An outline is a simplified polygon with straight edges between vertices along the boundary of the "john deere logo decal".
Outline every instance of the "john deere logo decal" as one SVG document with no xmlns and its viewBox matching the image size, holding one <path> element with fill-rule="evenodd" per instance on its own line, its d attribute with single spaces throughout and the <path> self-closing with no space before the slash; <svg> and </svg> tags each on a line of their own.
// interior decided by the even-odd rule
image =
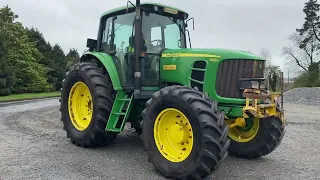
<svg viewBox="0 0 320 180">
<path fill-rule="evenodd" d="M 178 11 L 174 9 L 168 8 L 164 8 L 164 11 L 171 14 L 178 14 Z"/>
<path fill-rule="evenodd" d="M 176 65 L 163 65 L 163 70 L 176 70 Z"/>
</svg>

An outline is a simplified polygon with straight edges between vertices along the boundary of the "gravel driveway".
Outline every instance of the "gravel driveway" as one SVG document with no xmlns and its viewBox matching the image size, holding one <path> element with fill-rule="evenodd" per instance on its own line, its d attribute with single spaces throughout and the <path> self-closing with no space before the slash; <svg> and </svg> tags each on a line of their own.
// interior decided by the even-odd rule
<svg viewBox="0 0 320 180">
<path fill-rule="evenodd" d="M 4 104 L 0 104 L 0 179 L 62 179 L 110 179 L 133 180 L 144 179 L 149 180 L 164 179 L 154 171 L 152 164 L 148 163 L 146 154 L 142 151 L 142 142 L 134 131 L 128 128 L 121 134 L 112 146 L 93 149 L 84 149 L 71 144 L 65 133 L 62 129 L 62 124 L 59 117 L 58 104 L 58 99 L 48 99 L 46 100 L 33 101 L 22 103 Z M 228 157 L 214 174 L 212 179 L 300 179 L 320 179 L 320 107 L 303 105 L 285 104 L 286 114 L 288 124 L 283 142 L 276 151 L 271 154 L 260 159 L 252 160 L 244 160 Z"/>
</svg>

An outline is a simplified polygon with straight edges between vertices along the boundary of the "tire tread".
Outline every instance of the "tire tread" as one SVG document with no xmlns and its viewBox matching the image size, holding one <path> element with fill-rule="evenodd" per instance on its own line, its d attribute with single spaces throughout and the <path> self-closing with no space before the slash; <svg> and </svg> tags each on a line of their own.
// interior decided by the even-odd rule
<svg viewBox="0 0 320 180">
<path fill-rule="evenodd" d="M 259 130 L 263 131 L 262 132 L 257 134 L 255 138 L 251 143 L 247 143 L 245 148 L 247 149 L 245 150 L 241 148 L 237 142 L 231 142 L 231 144 L 229 147 L 229 154 L 236 157 L 240 158 L 249 159 L 253 159 L 268 155 L 272 152 L 280 145 L 285 134 L 285 130 L 282 124 L 280 119 L 276 117 L 267 117 L 269 118 L 260 119 L 259 121 L 260 125 Z M 263 128 L 263 130 L 260 129 Z"/>
<path fill-rule="evenodd" d="M 111 112 L 112 104 L 113 104 L 114 92 L 111 80 L 107 72 L 101 68 L 99 68 L 97 64 L 88 62 L 78 62 L 70 68 L 66 74 L 66 78 L 72 74 L 71 71 L 78 71 L 85 74 L 90 80 L 93 85 L 93 89 L 92 95 L 94 99 L 95 96 L 96 103 L 98 108 L 96 110 L 96 124 L 90 128 L 90 132 L 87 136 L 81 139 L 72 139 L 71 135 L 72 131 L 66 127 L 66 122 L 63 121 L 68 121 L 68 109 L 63 107 L 65 102 L 67 104 L 67 97 L 65 100 L 63 95 L 61 95 L 60 109 L 62 117 L 61 119 L 64 123 L 64 128 L 67 133 L 67 137 L 70 138 L 72 143 L 78 146 L 85 147 L 95 147 L 99 146 L 104 145 L 113 141 L 116 137 L 117 133 L 110 132 L 106 132 L 105 129 L 108 120 L 104 117 L 108 117 Z M 64 92 L 65 80 L 64 78 L 61 91 Z"/>
<path fill-rule="evenodd" d="M 145 140 L 144 147 L 151 162 L 156 168 L 160 173 L 166 177 L 170 177 L 187 180 L 188 179 L 202 179 L 209 176 L 216 170 L 219 165 L 225 158 L 228 154 L 227 150 L 230 143 L 230 140 L 227 138 L 228 128 L 224 123 L 224 116 L 221 116 L 221 112 L 218 110 L 216 105 L 212 105 L 215 102 L 207 100 L 203 94 L 203 93 L 190 87 L 182 86 L 168 86 L 155 93 L 154 94 L 151 99 L 148 100 L 146 104 L 146 109 L 142 112 L 144 118 L 143 123 L 147 120 L 150 112 L 149 108 L 153 108 L 152 103 L 160 103 L 162 97 L 165 96 L 182 100 L 190 106 L 196 117 L 199 122 L 199 126 L 201 130 L 203 138 L 198 140 L 202 142 L 202 148 L 200 151 L 200 156 L 196 158 L 198 158 L 198 163 L 194 165 L 193 170 L 185 174 L 178 175 L 172 172 L 164 165 L 158 165 L 157 162 L 158 160 L 154 158 L 153 153 L 154 153 L 149 144 Z M 215 149 L 214 152 L 210 150 Z"/>
</svg>

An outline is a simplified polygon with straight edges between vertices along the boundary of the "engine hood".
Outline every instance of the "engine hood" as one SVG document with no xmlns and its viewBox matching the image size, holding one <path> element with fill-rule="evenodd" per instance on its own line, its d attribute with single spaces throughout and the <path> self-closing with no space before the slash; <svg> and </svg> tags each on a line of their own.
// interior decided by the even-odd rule
<svg viewBox="0 0 320 180">
<path fill-rule="evenodd" d="M 243 51 L 228 49 L 213 49 L 195 48 L 192 48 L 188 49 L 175 49 L 167 50 L 163 51 L 162 56 L 163 57 L 186 57 L 190 56 L 205 57 L 213 57 L 221 59 L 248 59 L 263 60 L 265 59 L 261 57 L 251 53 Z"/>
</svg>

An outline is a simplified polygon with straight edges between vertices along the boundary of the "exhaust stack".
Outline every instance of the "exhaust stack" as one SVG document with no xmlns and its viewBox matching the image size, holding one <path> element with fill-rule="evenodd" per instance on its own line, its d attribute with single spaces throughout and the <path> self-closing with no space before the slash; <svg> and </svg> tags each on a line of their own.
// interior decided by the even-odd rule
<svg viewBox="0 0 320 180">
<path fill-rule="evenodd" d="M 136 14 L 134 22 L 135 32 L 135 36 L 134 40 L 135 44 L 134 59 L 134 94 L 136 95 L 140 95 L 141 93 L 141 64 L 140 60 L 141 44 L 141 28 L 142 24 L 141 24 L 140 5 L 140 0 L 136 0 Z"/>
</svg>

